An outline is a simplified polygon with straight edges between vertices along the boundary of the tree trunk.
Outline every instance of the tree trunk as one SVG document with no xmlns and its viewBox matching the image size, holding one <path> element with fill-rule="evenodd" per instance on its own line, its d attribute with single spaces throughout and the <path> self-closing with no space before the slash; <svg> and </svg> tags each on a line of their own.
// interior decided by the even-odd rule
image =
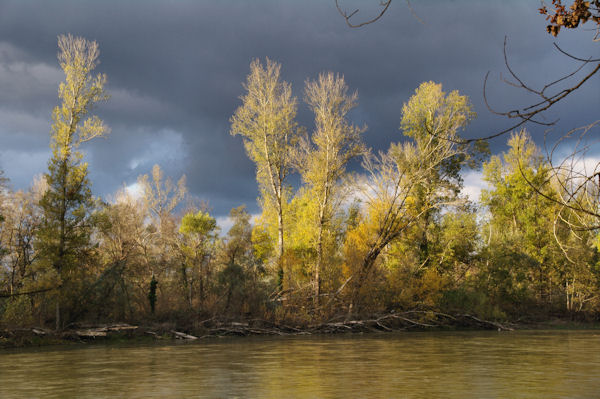
<svg viewBox="0 0 600 399">
<path fill-rule="evenodd" d="M 65 158 L 62 162 L 60 167 L 64 170 L 61 177 L 61 187 L 62 191 L 60 213 L 60 225 L 58 254 L 58 258 L 55 263 L 55 267 L 60 280 L 62 277 L 63 262 L 65 255 L 66 222 L 67 205 L 66 201 L 67 193 L 67 172 L 68 174 L 67 162 L 68 158 Z M 59 285 L 57 296 L 56 309 L 56 330 L 59 331 L 61 326 L 60 313 L 60 295 L 61 289 Z"/>
<path fill-rule="evenodd" d="M 60 302 L 59 298 L 57 298 L 55 311 L 56 311 L 55 317 L 56 319 L 56 326 L 55 328 L 57 332 L 60 331 L 61 320 L 60 319 Z"/>
<path fill-rule="evenodd" d="M 283 222 L 282 207 L 281 198 L 278 198 L 278 245 L 279 249 L 278 260 L 278 286 L 279 290 L 283 289 L 284 271 L 283 265 L 284 245 L 284 233 Z"/>
<path fill-rule="evenodd" d="M 353 287 L 351 295 L 347 318 L 350 318 L 353 314 L 353 313 L 358 311 L 360 295 L 360 292 L 365 281 L 372 267 L 380 253 L 383 247 L 378 247 L 369 251 L 365 257 L 361 266 L 358 272 L 358 276 Z"/>
<path fill-rule="evenodd" d="M 204 282 L 205 278 L 204 274 L 204 263 L 202 259 L 200 263 L 199 284 L 199 288 L 200 306 L 203 306 L 205 297 L 204 292 Z"/>
<path fill-rule="evenodd" d="M 572 308 L 571 303 L 571 299 L 569 291 L 569 285 L 568 278 L 565 282 L 566 303 L 566 305 L 567 311 L 571 312 Z"/>
<path fill-rule="evenodd" d="M 188 281 L 187 270 L 187 266 L 185 262 L 181 262 L 181 274 L 183 290 L 186 302 L 191 305 L 191 299 L 190 292 L 191 294 L 190 286 L 190 282 Z"/>
<path fill-rule="evenodd" d="M 317 259 L 315 267 L 314 282 L 314 303 L 315 307 L 319 307 L 319 299 L 321 288 L 321 282 L 320 271 L 322 266 L 323 258 L 323 244 L 322 242 L 323 228 L 321 223 L 319 226 L 318 238 L 317 251 Z"/>
</svg>

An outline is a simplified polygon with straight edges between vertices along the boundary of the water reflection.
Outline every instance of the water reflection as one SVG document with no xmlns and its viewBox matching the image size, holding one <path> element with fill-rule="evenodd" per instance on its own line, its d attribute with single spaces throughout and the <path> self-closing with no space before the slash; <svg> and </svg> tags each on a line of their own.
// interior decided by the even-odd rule
<svg viewBox="0 0 600 399">
<path fill-rule="evenodd" d="M 355 397 L 382 398 L 594 398 L 600 396 L 600 332 L 590 331 L 552 332 L 503 332 L 417 333 L 307 337 L 213 339 L 191 344 L 159 346 L 98 346 L 5 352 L 0 354 L 0 398 L 220 398 L 224 397 L 257 398 L 322 398 Z"/>
</svg>

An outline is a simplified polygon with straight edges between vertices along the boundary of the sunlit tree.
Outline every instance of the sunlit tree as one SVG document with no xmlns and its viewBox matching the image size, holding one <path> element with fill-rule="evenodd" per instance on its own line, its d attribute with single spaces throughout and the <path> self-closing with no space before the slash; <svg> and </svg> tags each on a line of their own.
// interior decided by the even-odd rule
<svg viewBox="0 0 600 399">
<path fill-rule="evenodd" d="M 457 92 L 445 93 L 441 90 L 441 85 L 429 81 L 420 85 L 416 92 L 403 107 L 401 128 L 412 141 L 391 145 L 389 150 L 376 156 L 367 156 L 364 163 L 367 175 L 361 184 L 366 207 L 365 226 L 361 227 L 363 247 L 362 261 L 355 267 L 353 278 L 353 288 L 350 300 L 349 313 L 353 312 L 359 299 L 360 291 L 380 254 L 392 242 L 421 220 L 428 212 L 453 200 L 454 185 L 453 181 L 457 179 L 459 170 L 469 158 L 470 150 L 466 145 L 460 144 L 459 133 L 473 116 L 468 99 Z"/>
<path fill-rule="evenodd" d="M 181 266 L 182 283 L 186 292 L 186 298 L 188 303 L 192 306 L 194 289 L 194 280 L 198 279 L 198 286 L 200 303 L 204 300 L 209 276 L 207 266 L 214 248 L 214 239 L 216 238 L 217 228 L 216 220 L 207 213 L 200 210 L 197 213 L 189 212 L 184 215 L 181 221 L 179 231 L 182 235 L 182 239 L 178 240 L 178 246 L 183 256 L 183 260 Z"/>
<path fill-rule="evenodd" d="M 57 273 L 57 287 L 63 287 L 71 271 L 79 266 L 90 246 L 90 237 L 91 231 L 89 217 L 94 204 L 90 188 L 87 165 L 79 148 L 82 144 L 94 138 L 106 135 L 109 131 L 100 118 L 89 114 L 96 103 L 108 99 L 104 89 L 106 78 L 104 74 L 91 75 L 98 63 L 98 44 L 80 37 L 74 37 L 70 35 L 59 35 L 58 42 L 59 51 L 58 56 L 59 63 L 65 75 L 65 81 L 60 84 L 58 93 L 61 104 L 54 108 L 52 115 L 51 144 L 52 154 L 45 177 L 49 187 L 40 203 L 44 213 L 44 222 L 38 237 L 38 244 L 45 259 Z M 56 301 L 56 329 L 61 328 L 60 294 L 63 290 L 59 289 Z"/>
<path fill-rule="evenodd" d="M 357 93 L 348 93 L 348 88 L 343 77 L 330 72 L 320 74 L 316 81 L 307 81 L 305 91 L 305 99 L 315 116 L 315 129 L 311 136 L 302 140 L 298 165 L 303 180 L 309 187 L 309 195 L 315 205 L 314 216 L 316 227 L 316 260 L 314 270 L 314 297 L 317 304 L 321 289 L 321 272 L 324 255 L 324 239 L 333 217 L 344 199 L 344 179 L 348 162 L 366 151 L 360 135 L 365 129 L 354 125 L 348 121 L 347 114 L 357 103 Z"/>
<path fill-rule="evenodd" d="M 295 118 L 297 107 L 297 99 L 293 97 L 290 84 L 280 79 L 280 64 L 267 58 L 265 66 L 255 59 L 250 66 L 250 72 L 244 85 L 247 93 L 241 97 L 243 103 L 235 112 L 231 119 L 231 134 L 243 136 L 247 154 L 256 165 L 256 172 L 261 194 L 261 202 L 263 209 L 272 207 L 276 214 L 278 261 L 278 278 L 280 286 L 283 281 L 283 268 L 282 259 L 284 252 L 284 216 L 287 179 L 292 169 L 292 150 L 296 143 L 298 130 Z"/>
</svg>

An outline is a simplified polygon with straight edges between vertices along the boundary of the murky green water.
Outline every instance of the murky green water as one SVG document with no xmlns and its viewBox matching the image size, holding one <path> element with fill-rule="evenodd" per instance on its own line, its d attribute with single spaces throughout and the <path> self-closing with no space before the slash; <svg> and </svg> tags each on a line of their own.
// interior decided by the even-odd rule
<svg viewBox="0 0 600 399">
<path fill-rule="evenodd" d="M 306 398 L 600 398 L 600 331 L 554 331 L 550 332 L 487 332 L 417 333 L 311 337 L 214 339 L 193 343 L 162 346 L 95 346 L 71 348 L 58 347 L 34 350 L 0 352 L 0 398 Z"/>
</svg>

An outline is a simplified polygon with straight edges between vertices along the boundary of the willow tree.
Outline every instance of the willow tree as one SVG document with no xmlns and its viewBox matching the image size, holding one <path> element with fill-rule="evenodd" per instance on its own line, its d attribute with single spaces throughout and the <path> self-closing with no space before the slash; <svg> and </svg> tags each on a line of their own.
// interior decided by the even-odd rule
<svg viewBox="0 0 600 399">
<path fill-rule="evenodd" d="M 256 165 L 256 174 L 260 189 L 263 209 L 272 207 L 276 213 L 278 253 L 278 278 L 280 287 L 283 281 L 283 268 L 282 259 L 284 252 L 284 211 L 286 200 L 286 180 L 292 168 L 292 154 L 297 138 L 298 131 L 295 119 L 298 101 L 292 95 L 291 85 L 280 79 L 280 64 L 267 58 L 264 66 L 257 59 L 250 64 L 250 72 L 244 85 L 247 93 L 240 98 L 243 102 L 231 118 L 231 135 L 242 135 L 247 154 Z"/>
<path fill-rule="evenodd" d="M 411 141 L 397 144 L 393 143 L 388 151 L 377 156 L 370 156 L 365 159 L 364 166 L 368 174 L 362 184 L 366 207 L 367 219 L 366 225 L 361 227 L 362 240 L 365 244 L 362 250 L 362 258 L 354 275 L 353 289 L 350 301 L 349 314 L 356 309 L 361 289 L 379 256 L 389 244 L 401 237 L 408 229 L 415 225 L 432 210 L 440 207 L 453 200 L 453 193 L 460 168 L 476 153 L 460 140 L 459 133 L 474 115 L 467 97 L 459 95 L 456 91 L 446 94 L 439 83 L 427 82 L 419 86 L 412 97 L 403 106 L 401 128 Z"/>
<path fill-rule="evenodd" d="M 44 222 L 38 236 L 39 245 L 44 259 L 52 266 L 56 273 L 59 287 L 64 286 L 65 281 L 85 259 L 86 251 L 90 246 L 90 230 L 89 217 L 93 202 L 88 175 L 87 163 L 82 161 L 83 155 L 79 150 L 80 145 L 94 138 L 103 136 L 109 132 L 102 120 L 90 113 L 94 105 L 108 97 L 104 89 L 106 78 L 104 74 L 91 75 L 97 65 L 99 53 L 98 44 L 80 37 L 74 37 L 69 34 L 58 36 L 58 61 L 65 75 L 65 81 L 60 84 L 58 94 L 61 104 L 54 108 L 52 115 L 51 140 L 52 154 L 45 177 L 49 187 L 40 202 L 44 216 Z M 56 303 L 56 329 L 61 327 L 60 305 L 62 290 L 60 288 Z"/>
<path fill-rule="evenodd" d="M 330 223 L 344 198 L 343 193 L 343 179 L 346 172 L 346 165 L 352 159 L 365 152 L 365 147 L 361 140 L 361 135 L 366 129 L 354 125 L 347 120 L 347 113 L 356 106 L 358 96 L 356 92 L 349 94 L 348 89 L 343 77 L 330 72 L 321 74 L 316 81 L 307 81 L 305 91 L 305 100 L 314 113 L 315 117 L 315 129 L 310 139 L 305 138 L 302 142 L 298 166 L 304 182 L 308 184 L 310 191 L 310 195 L 316 204 L 315 217 L 316 227 L 316 251 L 317 257 L 314 270 L 314 297 L 317 304 L 321 288 L 321 271 L 324 255 L 324 235 L 330 227 Z"/>
<path fill-rule="evenodd" d="M 423 83 L 416 89 L 415 93 L 403 107 L 400 127 L 405 136 L 412 138 L 419 151 L 427 151 L 427 148 L 434 148 L 442 141 L 454 140 L 458 139 L 457 132 L 464 128 L 475 116 L 468 98 L 455 90 L 448 93 L 443 92 L 441 84 L 429 81 Z M 436 222 L 439 215 L 439 209 L 435 208 L 424 209 L 432 202 L 432 198 L 436 197 L 435 202 L 448 202 L 454 199 L 462 187 L 462 180 L 460 172 L 468 155 L 466 151 L 457 151 L 454 155 L 447 157 L 434 168 L 430 168 L 416 187 L 413 197 L 416 208 L 424 211 L 416 229 L 414 240 L 418 245 L 420 263 L 427 265 L 432 256 L 429 240 L 430 230 L 429 226 Z M 483 150 L 482 143 L 477 142 L 478 150 Z M 464 147 L 455 143 L 454 148 Z"/>
</svg>

